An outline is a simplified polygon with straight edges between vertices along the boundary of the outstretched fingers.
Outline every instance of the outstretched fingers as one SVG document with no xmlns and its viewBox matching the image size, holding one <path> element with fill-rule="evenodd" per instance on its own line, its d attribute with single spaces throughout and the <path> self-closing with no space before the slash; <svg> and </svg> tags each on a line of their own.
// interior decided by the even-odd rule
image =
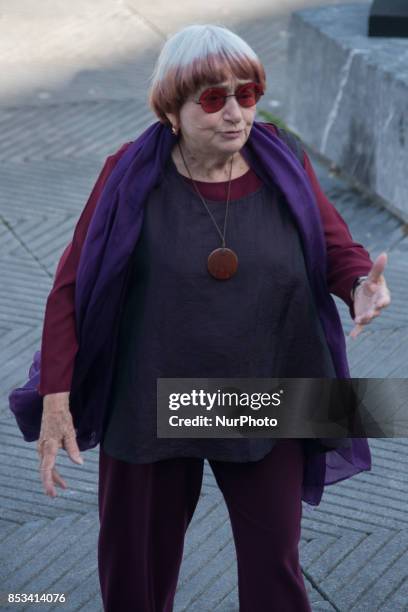
<svg viewBox="0 0 408 612">
<path fill-rule="evenodd" d="M 64 436 L 63 447 L 66 451 L 72 461 L 81 465 L 84 463 L 83 458 L 81 457 L 79 449 L 77 444 L 75 432 L 72 431 Z"/>
<path fill-rule="evenodd" d="M 40 458 L 40 473 L 43 486 L 45 493 L 49 496 L 54 497 L 56 496 L 56 492 L 54 484 L 53 473 L 55 462 L 59 446 L 55 440 L 43 440 L 39 446 Z"/>
<path fill-rule="evenodd" d="M 380 278 L 384 271 L 388 258 L 387 253 L 383 252 L 376 259 L 368 275 L 368 282 L 372 282 L 377 283 L 380 279 Z"/>
</svg>

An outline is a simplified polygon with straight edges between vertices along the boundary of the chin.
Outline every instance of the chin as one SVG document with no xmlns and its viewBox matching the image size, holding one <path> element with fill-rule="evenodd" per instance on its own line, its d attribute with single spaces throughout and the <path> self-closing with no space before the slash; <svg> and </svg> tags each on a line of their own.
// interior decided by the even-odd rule
<svg viewBox="0 0 408 612">
<path fill-rule="evenodd" d="M 230 145 L 227 147 L 232 150 L 240 150 L 245 143 L 246 142 L 246 138 L 245 137 L 241 137 L 241 138 L 234 140 L 231 141 L 226 144 Z"/>
</svg>

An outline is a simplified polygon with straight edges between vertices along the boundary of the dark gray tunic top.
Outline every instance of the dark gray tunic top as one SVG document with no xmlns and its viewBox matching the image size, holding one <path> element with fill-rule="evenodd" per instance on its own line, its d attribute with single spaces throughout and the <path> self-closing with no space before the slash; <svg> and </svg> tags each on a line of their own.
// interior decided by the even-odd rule
<svg viewBox="0 0 408 612">
<path fill-rule="evenodd" d="M 133 253 L 127 293 L 121 317 L 116 363 L 111 393 L 110 410 L 101 444 L 106 453 L 116 458 L 134 463 L 146 463 L 173 457 L 198 457 L 239 462 L 259 460 L 271 450 L 278 440 L 269 438 L 219 439 L 158 439 L 156 435 L 156 379 L 162 377 L 181 378 L 335 377 L 335 370 L 318 316 L 309 284 L 299 235 L 282 194 L 263 185 L 255 192 L 230 202 L 225 243 L 238 254 L 239 266 L 236 275 L 227 281 L 216 280 L 206 271 L 209 252 L 220 246 L 220 238 L 208 213 L 192 187 L 179 173 L 170 157 L 161 183 L 151 192 L 146 205 L 141 234 Z M 205 200 L 221 229 L 224 221 L 225 202 Z"/>
</svg>

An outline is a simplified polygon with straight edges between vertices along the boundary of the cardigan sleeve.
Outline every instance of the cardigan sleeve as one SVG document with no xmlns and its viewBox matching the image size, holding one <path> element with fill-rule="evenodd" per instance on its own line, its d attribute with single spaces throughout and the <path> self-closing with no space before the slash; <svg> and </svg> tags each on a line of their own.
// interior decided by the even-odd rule
<svg viewBox="0 0 408 612">
<path fill-rule="evenodd" d="M 37 390 L 41 396 L 52 393 L 70 391 L 75 359 L 78 348 L 75 320 L 75 282 L 81 251 L 93 213 L 96 207 L 99 197 L 108 178 L 118 160 L 130 143 L 126 143 L 114 154 L 107 158 L 75 227 L 72 240 L 64 250 L 57 266 L 53 285 L 47 299 L 43 326 L 41 346 L 40 380 Z"/>
<path fill-rule="evenodd" d="M 327 258 L 327 280 L 329 291 L 340 298 L 348 305 L 351 318 L 355 317 L 352 299 L 350 294 L 354 281 L 358 276 L 367 275 L 373 264 L 369 254 L 363 245 L 354 241 L 346 223 L 335 207 L 328 199 L 322 190 L 308 156 L 304 151 L 304 167 L 311 183 L 321 215 L 326 242 Z"/>
</svg>

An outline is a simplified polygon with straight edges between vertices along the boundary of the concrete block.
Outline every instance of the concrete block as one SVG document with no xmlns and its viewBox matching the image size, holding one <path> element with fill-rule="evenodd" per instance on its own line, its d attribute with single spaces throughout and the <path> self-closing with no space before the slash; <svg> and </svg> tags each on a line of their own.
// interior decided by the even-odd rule
<svg viewBox="0 0 408 612">
<path fill-rule="evenodd" d="M 286 103 L 284 107 L 285 120 L 292 129 L 296 130 L 310 147 L 333 162 L 370 193 L 378 195 L 388 208 L 406 222 L 408 218 L 408 38 L 368 38 L 369 1 L 364 3 L 326 6 L 294 12 L 289 27 Z"/>
</svg>

